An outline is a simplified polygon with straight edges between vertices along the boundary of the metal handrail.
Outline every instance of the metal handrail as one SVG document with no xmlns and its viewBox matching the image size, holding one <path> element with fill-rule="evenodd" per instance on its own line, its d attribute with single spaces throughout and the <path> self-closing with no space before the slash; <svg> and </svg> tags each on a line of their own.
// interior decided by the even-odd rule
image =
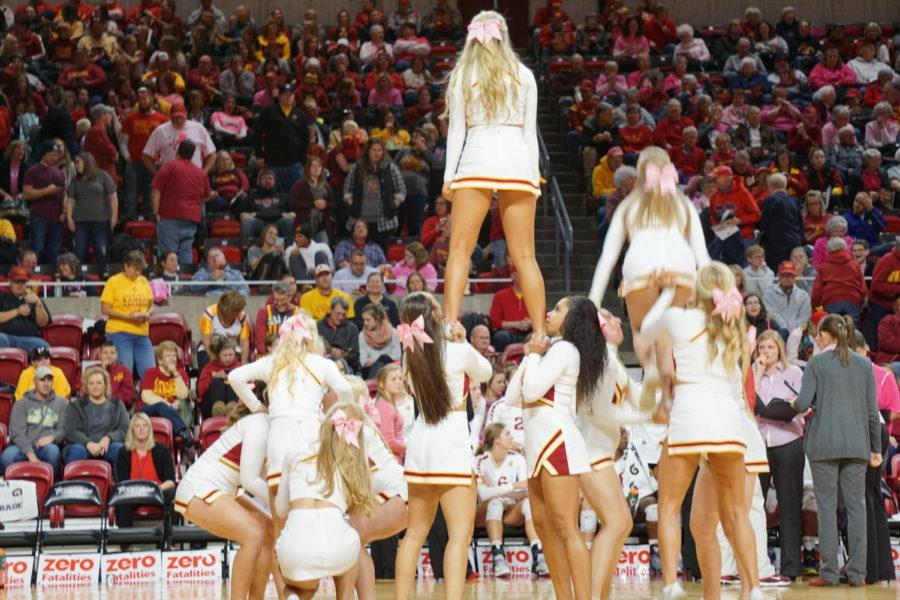
<svg viewBox="0 0 900 600">
<path fill-rule="evenodd" d="M 565 289 L 567 293 L 571 292 L 571 256 L 574 245 L 574 230 L 561 192 L 556 177 L 550 177 L 550 198 L 553 208 L 556 225 L 555 232 L 555 247 L 556 265 L 560 266 L 560 241 L 563 245 L 563 258 Z"/>
<path fill-rule="evenodd" d="M 539 154 L 539 170 L 542 181 L 549 182 L 550 178 L 549 174 L 550 166 L 550 156 L 543 138 L 542 132 L 538 129 L 537 134 Z M 549 206 L 547 202 L 543 202 L 542 215 L 545 219 L 548 215 Z M 546 195 L 546 184 L 541 192 Z"/>
</svg>

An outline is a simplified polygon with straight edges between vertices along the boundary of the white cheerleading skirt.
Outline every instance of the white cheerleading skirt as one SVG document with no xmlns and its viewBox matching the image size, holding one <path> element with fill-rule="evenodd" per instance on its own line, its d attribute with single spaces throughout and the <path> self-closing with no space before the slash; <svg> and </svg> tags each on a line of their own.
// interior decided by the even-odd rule
<svg viewBox="0 0 900 600">
<path fill-rule="evenodd" d="M 202 465 L 196 465 L 189 469 L 177 486 L 174 505 L 174 510 L 180 514 L 184 514 L 188 505 L 194 497 L 198 497 L 208 504 L 212 504 L 217 499 L 223 495 L 238 496 L 239 477 L 234 477 L 227 479 L 219 475 L 214 471 L 207 473 L 202 473 Z"/>
<path fill-rule="evenodd" d="M 742 425 L 747 446 L 744 458 L 746 471 L 751 474 L 769 473 L 769 466 L 765 444 L 754 416 L 750 414 L 749 409 L 740 410 Z"/>
<path fill-rule="evenodd" d="M 278 486 L 284 462 L 287 457 L 297 454 L 305 457 L 313 453 L 318 442 L 321 415 L 312 413 L 296 416 L 273 417 L 270 422 L 267 447 L 267 465 L 266 482 L 269 487 Z"/>
<path fill-rule="evenodd" d="M 471 485 L 474 479 L 474 453 L 470 441 L 467 414 L 465 410 L 456 410 L 448 413 L 442 421 L 435 425 L 427 424 L 422 415 L 418 416 L 411 431 L 407 445 L 404 468 L 404 474 L 408 483 L 436 485 Z"/>
<path fill-rule="evenodd" d="M 590 467 L 584 438 L 569 415 L 567 410 L 554 407 L 551 403 L 542 400 L 530 404 L 537 405 L 529 407 L 527 403 L 524 409 L 525 435 L 525 454 L 529 478 L 537 477 L 544 468 L 552 475 L 576 475 L 590 471 Z"/>
<path fill-rule="evenodd" d="M 530 153 L 524 137 L 524 130 L 521 126 L 503 125 L 482 125 L 470 127 L 467 131 L 463 149 L 454 177 L 450 183 L 450 189 L 473 188 L 496 190 L 512 190 L 529 192 L 540 196 L 540 183 L 538 177 L 538 167 Z"/>
<path fill-rule="evenodd" d="M 622 272 L 623 279 L 620 291 L 623 296 L 631 292 L 648 287 L 653 276 L 661 271 L 673 275 L 678 286 L 693 288 L 695 274 L 697 270 L 695 258 L 690 246 L 682 233 L 671 229 L 645 228 L 631 234 L 630 248 L 626 253 L 623 261 Z"/>
<path fill-rule="evenodd" d="M 576 424 L 584 439 L 590 470 L 598 471 L 613 466 L 615 454 L 620 442 L 621 433 L 619 424 L 611 420 L 604 422 L 602 426 L 588 418 L 576 418 Z"/>
<path fill-rule="evenodd" d="M 354 566 L 358 560 L 360 549 L 360 540 L 357 532 L 350 526 L 340 509 L 339 508 L 291 509 L 289 513 L 284 527 L 275 545 L 276 556 L 282 573 L 285 578 L 292 581 L 308 581 L 317 580 L 323 577 L 340 575 Z"/>
<path fill-rule="evenodd" d="M 700 384 L 676 384 L 675 389 L 674 400 L 668 427 L 667 445 L 669 455 L 708 453 L 724 453 L 728 452 L 744 454 L 747 448 L 746 437 L 740 408 L 729 386 L 711 386 Z"/>
</svg>

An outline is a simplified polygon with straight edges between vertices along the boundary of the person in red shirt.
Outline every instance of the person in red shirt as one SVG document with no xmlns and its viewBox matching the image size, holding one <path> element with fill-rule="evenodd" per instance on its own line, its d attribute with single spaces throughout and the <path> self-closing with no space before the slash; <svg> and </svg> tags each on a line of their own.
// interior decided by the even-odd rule
<svg viewBox="0 0 900 600">
<path fill-rule="evenodd" d="M 654 142 L 668 151 L 670 151 L 674 148 L 682 145 L 683 141 L 683 131 L 688 127 L 694 126 L 693 120 L 682 115 L 682 106 L 680 101 L 673 98 L 667 102 L 667 116 L 657 122 L 654 134 Z"/>
<path fill-rule="evenodd" d="M 710 218 L 713 225 L 718 225 L 722 212 L 729 209 L 735 214 L 732 218 L 734 225 L 739 227 L 743 240 L 752 240 L 754 235 L 754 225 L 761 219 L 761 212 L 751 193 L 744 186 L 740 178 L 735 178 L 731 168 L 725 166 L 719 166 L 713 171 L 712 175 L 715 179 L 717 189 L 710 200 Z"/>
<path fill-rule="evenodd" d="M 118 182 L 116 163 L 118 159 L 118 151 L 115 145 L 111 141 L 107 132 L 113 121 L 113 108 L 103 104 L 97 104 L 91 110 L 91 116 L 92 124 L 85 136 L 84 143 L 84 150 L 90 152 L 94 157 L 99 168 L 107 172 L 114 183 Z"/>
<path fill-rule="evenodd" d="M 640 87 L 639 96 L 639 104 L 653 115 L 658 115 L 669 100 L 669 97 L 664 88 L 664 78 L 659 72 L 654 72 L 647 77 L 647 84 Z"/>
<path fill-rule="evenodd" d="M 825 262 L 820 265 L 814 283 L 811 296 L 813 306 L 823 306 L 828 313 L 833 314 L 850 315 L 858 325 L 860 321 L 861 306 L 867 294 L 863 273 L 859 264 L 851 255 L 846 243 L 840 236 L 829 240 L 827 246 L 828 254 Z"/>
<path fill-rule="evenodd" d="M 159 0 L 141 0 L 141 2 L 137 5 L 128 10 L 125 18 L 128 25 L 135 25 L 140 17 L 145 14 L 149 14 L 154 19 L 159 18 L 161 11 L 161 6 Z"/>
<path fill-rule="evenodd" d="M 181 416 L 186 410 L 186 405 L 190 397 L 188 373 L 178 364 L 178 347 L 174 342 L 166 340 L 160 343 L 155 350 L 157 365 L 146 370 L 140 382 L 141 397 L 135 404 L 134 409 L 153 417 L 161 417 L 171 422 L 174 435 L 182 437 L 182 442 L 185 447 L 192 447 L 194 442 L 190 429 Z"/>
<path fill-rule="evenodd" d="M 692 126 L 688 126 L 683 131 L 682 144 L 672 148 L 669 152 L 671 159 L 683 181 L 700 173 L 706 160 L 706 155 L 704 151 L 697 146 L 698 134 L 696 127 Z"/>
<path fill-rule="evenodd" d="M 355 16 L 354 24 L 358 31 L 362 32 L 368 32 L 369 28 L 372 24 L 372 12 L 375 11 L 375 5 L 374 0 L 361 0 L 360 4 L 361 10 Z M 367 37 L 367 33 L 363 35 Z"/>
<path fill-rule="evenodd" d="M 89 61 L 87 55 L 83 49 L 76 49 L 73 55 L 73 64 L 64 68 L 58 78 L 58 84 L 67 90 L 75 90 L 84 87 L 92 94 L 100 94 L 107 85 L 107 76 L 100 66 Z"/>
<path fill-rule="evenodd" d="M 29 29 L 28 20 L 23 14 L 15 18 L 12 32 L 10 34 L 18 43 L 19 52 L 23 54 L 26 62 L 38 61 L 44 57 L 45 53 L 45 49 L 41 37 Z"/>
<path fill-rule="evenodd" d="M 880 258 L 875 265 L 872 276 L 869 299 L 869 319 L 875 332 L 880 335 L 879 325 L 881 320 L 891 313 L 896 299 L 900 298 L 900 241 L 896 241 L 892 250 Z M 873 347 L 878 347 L 878 335 L 875 335 Z"/>
<path fill-rule="evenodd" d="M 192 158 L 196 148 L 192 140 L 183 140 L 177 149 L 177 159 L 166 162 L 155 175 L 151 184 L 153 212 L 157 221 L 158 255 L 173 251 L 177 253 L 180 264 L 189 264 L 193 262 L 191 250 L 197 227 L 201 220 L 202 206 L 211 198 L 211 189 L 209 179 L 204 171 L 192 163 Z M 183 115 L 184 109 L 179 107 L 173 110 L 173 114 L 180 110 Z"/>
<path fill-rule="evenodd" d="M 643 33 L 650 43 L 652 49 L 664 54 L 670 54 L 671 52 L 666 50 L 667 46 L 675 44 L 678 40 L 675 21 L 669 17 L 669 13 L 667 7 L 663 6 L 657 6 L 654 17 L 644 21 Z"/>
<path fill-rule="evenodd" d="M 117 350 L 112 341 L 107 340 L 101 345 L 99 357 L 100 365 L 108 372 L 110 381 L 110 395 L 118 399 L 124 403 L 126 407 L 130 409 L 135 397 L 135 387 L 133 377 L 131 371 L 126 367 L 118 362 L 118 357 Z"/>
<path fill-rule="evenodd" d="M 620 146 L 625 153 L 636 154 L 648 146 L 653 145 L 653 130 L 648 126 L 642 123 L 640 109 L 638 105 L 631 105 L 626 108 L 626 124 L 619 128 Z"/>
<path fill-rule="evenodd" d="M 561 8 L 562 0 L 548 0 L 546 6 L 540 7 L 536 11 L 533 20 L 533 28 L 539 29 L 548 24 L 555 13 L 560 13 L 563 20 L 568 23 L 571 23 L 571 19 Z"/>
<path fill-rule="evenodd" d="M 141 86 L 137 91 L 137 109 L 128 113 L 122 122 L 122 130 L 127 138 L 128 159 L 126 163 L 125 178 L 125 220 L 133 219 L 138 213 L 137 208 L 138 196 L 143 200 L 143 214 L 146 219 L 151 218 L 150 186 L 153 176 L 143 163 L 142 154 L 149 138 L 155 128 L 168 120 L 164 115 L 154 109 L 154 98 L 149 88 Z"/>
<path fill-rule="evenodd" d="M 815 107 L 810 105 L 803 110 L 800 121 L 789 130 L 787 138 L 787 148 L 798 155 L 807 156 L 812 148 L 822 146 L 822 129 L 818 122 L 818 112 Z"/>
<path fill-rule="evenodd" d="M 233 370 L 242 365 L 241 361 L 237 358 L 235 345 L 233 341 L 223 336 L 214 336 L 210 344 L 209 351 L 210 360 L 202 369 L 197 380 L 197 397 L 199 410 L 204 419 L 216 416 L 226 416 L 228 409 L 228 405 L 239 400 L 227 381 L 227 375 Z"/>
<path fill-rule="evenodd" d="M 532 324 L 527 311 L 520 285 L 518 271 L 512 268 L 510 274 L 511 286 L 496 293 L 493 297 L 490 312 L 491 324 L 494 331 L 492 343 L 498 352 L 503 352 L 507 345 L 513 343 L 521 343 L 525 337 L 532 329 Z"/>
<path fill-rule="evenodd" d="M 199 59 L 196 67 L 189 70 L 187 74 L 186 82 L 188 89 L 196 89 L 200 91 L 203 96 L 205 103 L 210 104 L 216 98 L 222 98 L 222 93 L 219 89 L 219 85 L 220 71 L 209 55 L 203 55 Z"/>
</svg>

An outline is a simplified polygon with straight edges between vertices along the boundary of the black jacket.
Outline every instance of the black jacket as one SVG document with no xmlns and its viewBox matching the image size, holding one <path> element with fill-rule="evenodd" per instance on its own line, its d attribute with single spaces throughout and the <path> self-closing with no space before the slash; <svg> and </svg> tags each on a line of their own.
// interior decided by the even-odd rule
<svg viewBox="0 0 900 600">
<path fill-rule="evenodd" d="M 778 264 L 783 261 L 789 260 L 792 249 L 802 245 L 803 225 L 802 216 L 799 203 L 795 199 L 783 192 L 778 192 L 768 197 L 762 204 L 761 209 L 762 214 L 758 227 L 762 233 L 762 244 L 766 251 L 766 261 L 773 270 L 777 272 Z"/>
<path fill-rule="evenodd" d="M 381 161 L 377 172 L 384 219 L 391 219 L 397 214 L 397 208 L 394 203 L 394 183 L 392 169 L 398 168 L 389 160 L 385 159 Z M 363 161 L 357 161 L 351 169 L 355 171 L 352 191 L 353 197 L 353 202 L 350 208 L 351 216 L 355 219 L 360 217 L 363 201 L 364 192 L 363 188 L 366 175 L 366 169 Z"/>
<path fill-rule="evenodd" d="M 161 482 L 170 481 L 176 481 L 174 460 L 165 446 L 158 443 L 153 446 L 151 450 L 152 460 L 157 474 Z M 122 481 L 136 478 L 131 474 L 131 456 L 133 451 L 123 448 L 118 454 L 115 471 L 116 481 Z"/>
<path fill-rule="evenodd" d="M 88 437 L 89 427 L 86 407 L 91 400 L 84 396 L 70 403 L 69 408 L 65 413 L 64 420 L 64 427 L 66 431 L 66 438 L 69 443 L 74 443 L 85 445 L 90 441 L 96 442 L 100 440 L 92 440 Z M 123 442 L 129 425 L 129 416 L 123 403 L 118 398 L 111 398 L 106 405 L 111 417 L 112 429 L 105 434 L 112 442 Z"/>
<path fill-rule="evenodd" d="M 307 120 L 296 106 L 289 115 L 285 116 L 279 104 L 275 103 L 262 111 L 258 117 L 254 126 L 256 147 L 256 156 L 265 159 L 267 166 L 288 166 L 298 163 L 302 164 L 306 161 L 309 138 L 309 132 Z"/>
</svg>

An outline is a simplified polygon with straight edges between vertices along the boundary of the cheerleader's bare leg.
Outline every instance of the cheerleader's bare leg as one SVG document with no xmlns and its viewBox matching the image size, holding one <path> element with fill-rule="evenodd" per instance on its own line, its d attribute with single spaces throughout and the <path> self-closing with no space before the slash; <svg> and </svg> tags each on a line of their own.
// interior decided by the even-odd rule
<svg viewBox="0 0 900 600">
<path fill-rule="evenodd" d="M 658 470 L 659 495 L 658 508 L 658 534 L 663 582 L 665 588 L 677 582 L 677 566 L 681 551 L 681 523 L 680 513 L 682 504 L 697 467 L 699 454 L 669 456 L 667 445 L 663 444 Z"/>
<path fill-rule="evenodd" d="M 257 558 L 261 554 L 266 536 L 266 529 L 260 526 L 252 514 L 238 503 L 234 497 L 222 495 L 211 504 L 207 504 L 204 500 L 196 497 L 191 500 L 184 513 L 185 519 L 218 537 L 236 542 L 240 545 L 232 565 L 230 589 L 230 599 L 243 600 L 249 597 L 249 592 L 254 581 Z M 270 571 L 266 570 L 263 575 L 267 578 Z"/>
<path fill-rule="evenodd" d="M 276 590 L 280 591 L 283 587 L 283 580 L 274 555 L 274 527 L 270 515 L 257 504 L 245 496 L 241 496 L 235 500 L 249 513 L 258 526 L 265 531 L 262 551 L 259 553 L 254 571 L 254 579 L 250 589 L 250 599 L 264 599 L 270 573 L 274 577 Z"/>
<path fill-rule="evenodd" d="M 535 477 L 528 480 L 529 498 L 534 524 L 542 543 L 544 556 L 549 568 L 551 580 L 556 597 L 561 600 L 572 600 L 571 574 L 566 559 L 565 548 L 558 533 L 554 528 L 548 515 L 540 477 Z"/>
<path fill-rule="evenodd" d="M 442 489 L 438 486 L 408 483 L 409 498 L 408 502 L 409 522 L 406 531 L 399 545 L 395 566 L 395 600 L 408 600 L 411 596 L 415 581 L 418 556 L 434 521 Z"/>
<path fill-rule="evenodd" d="M 370 554 L 366 549 L 366 545 L 371 542 L 385 539 L 398 533 L 407 527 L 408 513 L 405 501 L 399 496 L 394 496 L 383 504 L 376 505 L 372 516 L 367 518 L 354 515 L 350 517 L 350 523 L 360 536 L 361 548 L 355 587 L 359 600 L 375 600 L 375 578 L 374 565 Z"/>
<path fill-rule="evenodd" d="M 547 310 L 544 280 L 535 256 L 535 220 L 537 199 L 534 193 L 506 190 L 498 192 L 499 203 L 502 222 L 506 233 L 507 245 L 511 260 L 518 273 L 526 308 L 535 332 L 543 333 Z"/>
<path fill-rule="evenodd" d="M 697 558 L 703 577 L 703 600 L 718 600 L 721 592 L 721 574 L 722 568 L 721 551 L 716 531 L 719 521 L 715 479 L 706 461 L 701 461 L 692 498 L 690 525 L 691 532 L 695 540 Z"/>
<path fill-rule="evenodd" d="M 298 600 L 308 600 L 313 598 L 319 586 L 319 580 L 301 581 L 297 581 L 285 580 L 284 594 L 287 600 L 292 600 L 295 598 Z"/>
<path fill-rule="evenodd" d="M 746 598 L 752 590 L 759 587 L 759 577 L 756 556 L 756 543 L 749 516 L 749 507 L 746 494 L 746 474 L 743 455 L 739 453 L 711 453 L 709 457 L 709 466 L 714 476 L 720 518 L 724 533 L 733 548 L 742 582 L 742 597 Z"/>
<path fill-rule="evenodd" d="M 458 320 L 464 291 L 468 282 L 470 258 L 475 248 L 480 230 L 491 204 L 492 192 L 486 189 L 465 188 L 455 190 L 452 195 L 451 227 L 448 260 L 445 268 L 444 297 L 444 312 L 445 320 L 451 323 Z"/>
<path fill-rule="evenodd" d="M 337 600 L 353 600 L 359 564 L 358 561 L 353 567 L 346 572 L 340 575 L 334 577 Z"/>
<path fill-rule="evenodd" d="M 552 476 L 546 469 L 542 469 L 538 477 L 543 494 L 545 508 L 549 527 L 557 532 L 570 573 L 571 584 L 575 600 L 586 600 L 590 598 L 590 556 L 579 531 L 579 477 L 567 475 Z M 549 565 L 552 573 L 553 566 Z"/>
<path fill-rule="evenodd" d="M 448 540 L 445 550 L 444 561 L 444 569 L 446 593 L 445 597 L 452 600 L 462 600 L 466 575 L 466 570 L 468 562 L 468 550 L 473 532 L 477 497 L 474 481 L 469 486 L 461 486 L 445 487 L 440 497 L 440 505 L 447 524 Z"/>
<path fill-rule="evenodd" d="M 593 541 L 591 549 L 592 576 L 591 581 L 591 598 L 605 600 L 610 598 L 612 582 L 621 551 L 633 525 L 631 515 L 624 497 L 618 476 L 613 468 L 605 468 L 598 471 L 591 471 L 580 476 L 582 492 L 596 513 L 602 525 Z"/>
</svg>

